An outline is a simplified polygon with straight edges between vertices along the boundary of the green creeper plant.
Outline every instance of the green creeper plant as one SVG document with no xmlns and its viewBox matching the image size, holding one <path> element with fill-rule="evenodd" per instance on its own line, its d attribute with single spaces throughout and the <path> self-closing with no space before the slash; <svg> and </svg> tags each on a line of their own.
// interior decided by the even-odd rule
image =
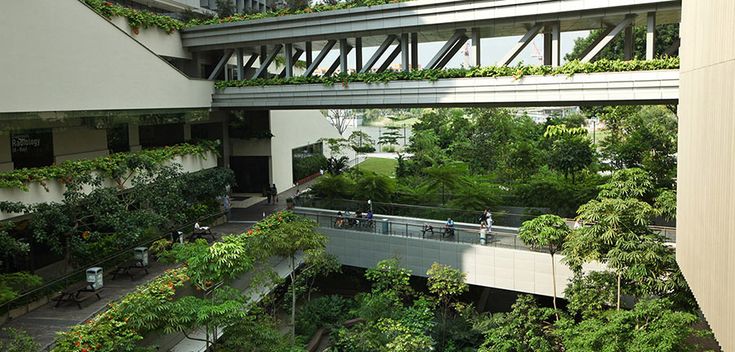
<svg viewBox="0 0 735 352">
<path fill-rule="evenodd" d="M 561 217 L 554 215 L 546 214 L 524 222 L 520 228 L 517 236 L 526 244 L 535 249 L 542 249 L 548 252 L 551 258 L 553 297 L 553 304 L 555 313 L 558 321 L 558 310 L 556 300 L 557 295 L 556 288 L 556 275 L 554 255 L 561 250 L 567 237 L 571 231 L 569 227 Z"/>
</svg>

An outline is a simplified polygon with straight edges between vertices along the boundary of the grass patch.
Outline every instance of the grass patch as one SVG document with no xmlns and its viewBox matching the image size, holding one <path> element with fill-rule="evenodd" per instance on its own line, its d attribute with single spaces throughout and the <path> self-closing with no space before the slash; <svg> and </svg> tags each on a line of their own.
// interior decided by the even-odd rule
<svg viewBox="0 0 735 352">
<path fill-rule="evenodd" d="M 370 171 L 379 174 L 391 177 L 395 177 L 396 168 L 398 164 L 397 160 L 393 159 L 383 158 L 367 158 L 366 160 L 357 165 L 357 168 L 363 171 Z"/>
</svg>

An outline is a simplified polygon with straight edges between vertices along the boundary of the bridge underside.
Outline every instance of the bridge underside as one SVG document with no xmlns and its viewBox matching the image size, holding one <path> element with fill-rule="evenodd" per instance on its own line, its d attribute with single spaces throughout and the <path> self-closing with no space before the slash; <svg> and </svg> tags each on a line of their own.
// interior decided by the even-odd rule
<svg viewBox="0 0 735 352">
<path fill-rule="evenodd" d="M 299 109 L 354 108 L 416 107 L 506 106 L 565 106 L 631 104 L 676 104 L 678 100 L 679 82 L 679 70 L 660 70 L 656 71 L 645 71 L 544 76 L 529 76 L 518 79 L 512 77 L 443 79 L 436 81 L 394 81 L 387 83 L 361 83 L 337 84 L 330 86 L 319 84 L 239 87 L 220 90 L 213 95 L 213 108 L 262 109 Z"/>
</svg>

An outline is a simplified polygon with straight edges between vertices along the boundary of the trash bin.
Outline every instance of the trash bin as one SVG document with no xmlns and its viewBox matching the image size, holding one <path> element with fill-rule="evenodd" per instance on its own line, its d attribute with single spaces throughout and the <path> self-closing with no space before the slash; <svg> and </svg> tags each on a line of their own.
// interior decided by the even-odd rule
<svg viewBox="0 0 735 352">
<path fill-rule="evenodd" d="M 138 247 L 134 248 L 134 258 L 138 261 L 135 265 L 147 267 L 148 265 L 148 248 L 146 247 Z"/>
<path fill-rule="evenodd" d="M 382 219 L 382 234 L 389 234 L 389 220 L 387 219 Z"/>
<path fill-rule="evenodd" d="M 480 244 L 482 245 L 486 245 L 487 235 L 486 231 L 482 230 L 481 232 L 480 230 Z"/>
<path fill-rule="evenodd" d="M 86 269 L 86 281 L 92 285 L 95 290 L 99 289 L 103 287 L 103 268 L 99 267 L 94 267 Z"/>
</svg>

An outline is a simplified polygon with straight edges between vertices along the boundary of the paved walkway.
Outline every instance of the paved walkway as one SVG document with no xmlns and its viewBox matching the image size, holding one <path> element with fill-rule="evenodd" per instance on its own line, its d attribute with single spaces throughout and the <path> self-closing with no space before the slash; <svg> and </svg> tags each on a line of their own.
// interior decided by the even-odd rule
<svg viewBox="0 0 735 352">
<path fill-rule="evenodd" d="M 114 301 L 135 290 L 135 288 L 153 279 L 168 269 L 175 267 L 175 265 L 165 265 L 152 260 L 148 275 L 138 276 L 133 280 L 123 274 L 113 281 L 111 273 L 106 274 L 104 280 L 105 290 L 101 293 L 102 299 L 91 298 L 82 304 L 81 310 L 75 304 L 65 303 L 57 308 L 53 305 L 57 304 L 54 300 L 33 311 L 6 323 L 2 327 L 12 328 L 27 331 L 42 348 L 48 347 L 54 341 L 57 332 L 68 330 L 72 326 L 78 324 L 92 317 L 102 311 L 108 303 Z M 233 208 L 231 216 L 227 223 L 214 227 L 213 230 L 218 234 L 243 233 L 254 223 L 270 213 L 286 208 L 286 198 L 295 196 L 296 191 L 295 187 L 279 194 L 279 199 L 278 203 L 268 204 L 266 199 L 244 208 Z M 299 187 L 304 190 L 311 182 Z"/>
</svg>

